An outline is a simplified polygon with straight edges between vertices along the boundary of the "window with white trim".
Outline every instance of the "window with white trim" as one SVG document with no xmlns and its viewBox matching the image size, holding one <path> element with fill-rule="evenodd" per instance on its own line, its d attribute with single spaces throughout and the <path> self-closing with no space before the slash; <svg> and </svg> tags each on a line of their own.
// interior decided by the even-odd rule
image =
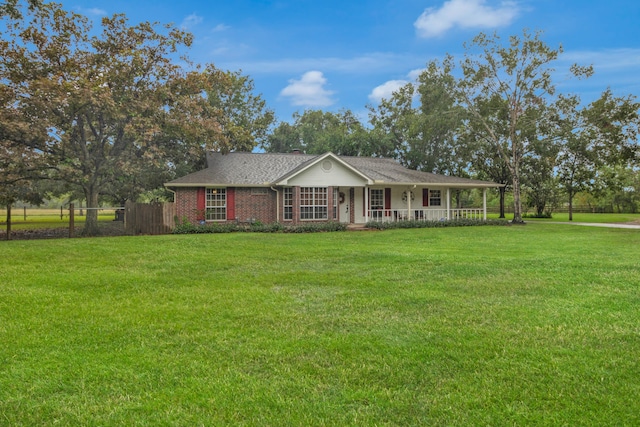
<svg viewBox="0 0 640 427">
<path fill-rule="evenodd" d="M 429 206 L 441 206 L 441 190 L 429 190 Z"/>
<path fill-rule="evenodd" d="M 315 220 L 328 219 L 328 211 L 327 194 L 328 192 L 326 187 L 300 187 L 300 220 Z"/>
<path fill-rule="evenodd" d="M 382 212 L 384 208 L 384 189 L 370 189 L 370 206 L 371 214 L 372 218 L 376 219 L 382 217 Z"/>
<path fill-rule="evenodd" d="M 283 189 L 283 220 L 293 220 L 293 188 L 289 187 Z"/>
<path fill-rule="evenodd" d="M 384 189 L 371 189 L 370 192 L 370 202 L 371 210 L 383 210 L 384 208 Z"/>
<path fill-rule="evenodd" d="M 206 214 L 205 219 L 208 221 L 222 221 L 226 220 L 226 188 L 206 188 Z"/>
</svg>

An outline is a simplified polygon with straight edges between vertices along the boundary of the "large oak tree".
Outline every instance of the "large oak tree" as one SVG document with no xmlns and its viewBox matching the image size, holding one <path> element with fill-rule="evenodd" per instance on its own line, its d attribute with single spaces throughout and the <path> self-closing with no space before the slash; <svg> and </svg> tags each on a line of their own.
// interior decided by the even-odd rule
<svg viewBox="0 0 640 427">
<path fill-rule="evenodd" d="M 179 64 L 181 51 L 192 43 L 192 36 L 174 27 L 148 23 L 130 25 L 123 14 L 102 19 L 100 32 L 96 34 L 85 17 L 63 10 L 59 4 L 44 4 L 30 13 L 26 19 L 4 21 L 0 51 L 3 58 L 0 71 L 3 92 L 11 94 L 13 98 L 4 106 L 13 110 L 36 128 L 45 128 L 44 137 L 12 142 L 44 157 L 51 168 L 48 178 L 60 180 L 83 190 L 88 208 L 98 208 L 100 195 L 151 165 L 159 166 L 169 162 L 167 154 L 179 150 L 195 153 L 207 148 L 228 151 L 234 148 L 233 134 L 225 133 L 221 125 L 221 108 L 209 102 L 205 93 L 219 82 L 215 73 L 195 71 L 186 72 Z M 89 209 L 84 232 L 89 235 L 97 234 L 97 211 Z"/>
</svg>

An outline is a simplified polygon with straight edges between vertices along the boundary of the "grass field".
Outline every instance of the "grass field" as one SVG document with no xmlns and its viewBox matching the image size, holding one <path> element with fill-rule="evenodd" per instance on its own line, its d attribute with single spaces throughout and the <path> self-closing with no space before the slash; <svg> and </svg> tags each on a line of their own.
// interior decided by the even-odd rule
<svg viewBox="0 0 640 427">
<path fill-rule="evenodd" d="M 11 226 L 12 230 L 28 230 L 48 228 L 69 228 L 69 209 L 63 210 L 62 215 L 59 209 L 27 209 L 26 212 L 21 208 L 12 209 L 12 215 Z M 103 222 L 109 222 L 114 220 L 115 216 L 115 209 L 103 209 L 98 211 L 98 221 Z M 76 209 L 74 216 L 74 222 L 78 225 L 83 225 L 86 218 L 84 214 L 86 210 Z M 6 230 L 6 210 L 0 209 L 0 227 Z"/>
<path fill-rule="evenodd" d="M 54 425 L 305 425 L 550 425 L 640 426 L 640 231 L 532 223 L 525 226 L 398 230 L 344 233 L 183 235 L 0 242 L 0 426 Z"/>
</svg>

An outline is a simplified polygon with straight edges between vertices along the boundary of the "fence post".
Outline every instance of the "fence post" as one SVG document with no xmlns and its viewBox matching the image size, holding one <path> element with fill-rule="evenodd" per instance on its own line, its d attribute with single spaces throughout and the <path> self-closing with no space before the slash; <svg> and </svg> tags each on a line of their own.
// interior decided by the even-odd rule
<svg viewBox="0 0 640 427">
<path fill-rule="evenodd" d="M 27 219 L 27 208 L 25 207 L 23 207 L 23 211 L 24 221 L 28 220 Z"/>
<path fill-rule="evenodd" d="M 69 209 L 69 238 L 73 238 L 74 236 L 74 204 L 70 202 Z"/>
<path fill-rule="evenodd" d="M 63 207 L 61 204 L 60 211 L 60 219 L 63 220 Z"/>
</svg>

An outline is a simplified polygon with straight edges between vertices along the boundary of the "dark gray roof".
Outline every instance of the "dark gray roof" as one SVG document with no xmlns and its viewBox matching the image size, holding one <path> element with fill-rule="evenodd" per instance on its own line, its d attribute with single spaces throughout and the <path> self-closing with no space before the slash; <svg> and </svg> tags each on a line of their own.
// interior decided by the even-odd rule
<svg viewBox="0 0 640 427">
<path fill-rule="evenodd" d="M 219 185 L 227 186 L 260 186 L 271 185 L 285 176 L 291 176 L 328 154 L 319 156 L 315 155 L 271 153 L 249 153 L 241 152 L 224 154 L 212 152 L 207 154 L 207 168 L 166 183 L 165 186 L 172 187 Z M 456 186 L 462 186 L 495 187 L 500 185 L 492 182 L 453 177 L 412 170 L 405 168 L 396 161 L 388 158 L 335 156 L 375 182 L 387 184 L 438 184 Z"/>
</svg>

